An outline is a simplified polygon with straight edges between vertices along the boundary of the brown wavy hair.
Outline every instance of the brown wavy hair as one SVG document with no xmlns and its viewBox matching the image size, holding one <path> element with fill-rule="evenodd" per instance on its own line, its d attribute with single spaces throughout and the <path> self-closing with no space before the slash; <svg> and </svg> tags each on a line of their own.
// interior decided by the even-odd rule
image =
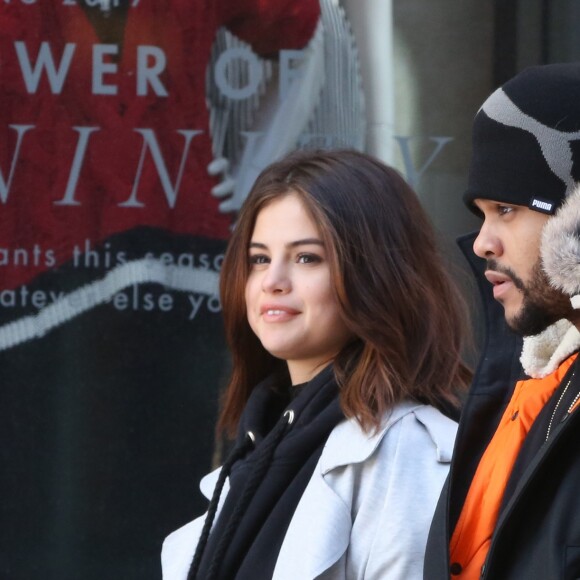
<svg viewBox="0 0 580 580">
<path fill-rule="evenodd" d="M 284 370 L 286 365 L 265 350 L 247 322 L 245 288 L 249 273 L 248 249 L 257 215 L 272 200 L 291 193 L 297 194 L 318 227 L 329 258 L 330 270 L 341 314 L 347 326 L 357 338 L 342 349 L 333 362 L 335 375 L 340 387 L 341 406 L 346 416 L 356 418 L 366 432 L 378 427 L 385 412 L 398 401 L 408 398 L 440 406 L 446 402 L 457 403 L 456 394 L 468 384 L 472 374 L 461 359 L 468 316 L 462 297 L 447 273 L 439 251 L 434 230 L 415 193 L 397 172 L 371 156 L 351 150 L 317 152 L 296 152 L 269 166 L 260 174 L 243 206 L 223 262 L 220 287 L 226 337 L 232 353 L 233 371 L 223 398 L 218 430 L 234 434 L 242 411 L 253 387 L 271 373 Z"/>
</svg>

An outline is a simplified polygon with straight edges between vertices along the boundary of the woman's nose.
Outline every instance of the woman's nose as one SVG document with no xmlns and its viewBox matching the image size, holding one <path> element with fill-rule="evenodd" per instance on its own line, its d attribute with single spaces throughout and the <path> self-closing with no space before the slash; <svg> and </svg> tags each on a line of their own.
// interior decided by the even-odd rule
<svg viewBox="0 0 580 580">
<path fill-rule="evenodd" d="M 284 264 L 271 262 L 264 276 L 262 283 L 262 291 L 269 293 L 285 293 L 289 291 L 291 287 L 291 282 L 288 267 Z"/>
</svg>

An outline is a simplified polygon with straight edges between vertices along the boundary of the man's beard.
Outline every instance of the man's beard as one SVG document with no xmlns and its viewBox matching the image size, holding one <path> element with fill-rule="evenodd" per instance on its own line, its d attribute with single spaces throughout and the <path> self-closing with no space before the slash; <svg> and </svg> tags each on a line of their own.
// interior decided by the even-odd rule
<svg viewBox="0 0 580 580">
<path fill-rule="evenodd" d="M 518 313 L 510 320 L 506 318 L 506 322 L 514 332 L 522 336 L 532 336 L 538 334 L 557 321 L 563 318 L 569 318 L 573 312 L 570 302 L 569 297 L 552 287 L 541 265 L 541 259 L 537 261 L 532 270 L 530 281 L 526 285 L 511 269 L 501 266 L 493 259 L 488 261 L 487 268 L 506 275 L 513 281 L 515 287 L 522 292 L 523 296 L 522 304 Z"/>
</svg>

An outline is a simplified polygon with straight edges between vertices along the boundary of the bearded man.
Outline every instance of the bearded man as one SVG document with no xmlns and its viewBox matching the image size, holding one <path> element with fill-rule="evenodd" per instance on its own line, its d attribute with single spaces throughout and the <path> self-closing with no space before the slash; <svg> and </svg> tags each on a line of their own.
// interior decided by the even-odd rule
<svg viewBox="0 0 580 580">
<path fill-rule="evenodd" d="M 580 103 L 580 67 L 578 63 L 533 67 L 518 74 L 488 98 L 475 117 L 473 133 L 473 154 L 465 203 L 484 220 L 473 244 L 473 267 L 486 277 L 482 279 L 488 339 L 461 419 L 451 471 L 432 525 L 426 557 L 424 579 L 487 579 L 520 580 L 575 579 L 580 577 L 580 510 L 577 493 L 580 486 L 580 459 L 577 443 L 580 439 L 580 371 L 576 362 L 580 341 Z"/>
</svg>

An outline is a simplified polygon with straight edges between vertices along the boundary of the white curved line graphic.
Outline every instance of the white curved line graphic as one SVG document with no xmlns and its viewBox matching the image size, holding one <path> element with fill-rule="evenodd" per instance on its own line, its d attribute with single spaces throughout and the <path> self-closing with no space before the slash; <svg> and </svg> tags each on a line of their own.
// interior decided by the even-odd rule
<svg viewBox="0 0 580 580">
<path fill-rule="evenodd" d="M 215 297 L 218 293 L 219 274 L 212 270 L 171 265 L 152 259 L 142 259 L 121 265 L 111 270 L 102 278 L 81 287 L 41 309 L 37 314 L 29 315 L 0 327 L 0 352 L 30 340 L 42 337 L 51 330 L 79 315 L 109 300 L 122 289 L 135 284 L 158 283 L 175 290 L 205 294 Z"/>
</svg>

